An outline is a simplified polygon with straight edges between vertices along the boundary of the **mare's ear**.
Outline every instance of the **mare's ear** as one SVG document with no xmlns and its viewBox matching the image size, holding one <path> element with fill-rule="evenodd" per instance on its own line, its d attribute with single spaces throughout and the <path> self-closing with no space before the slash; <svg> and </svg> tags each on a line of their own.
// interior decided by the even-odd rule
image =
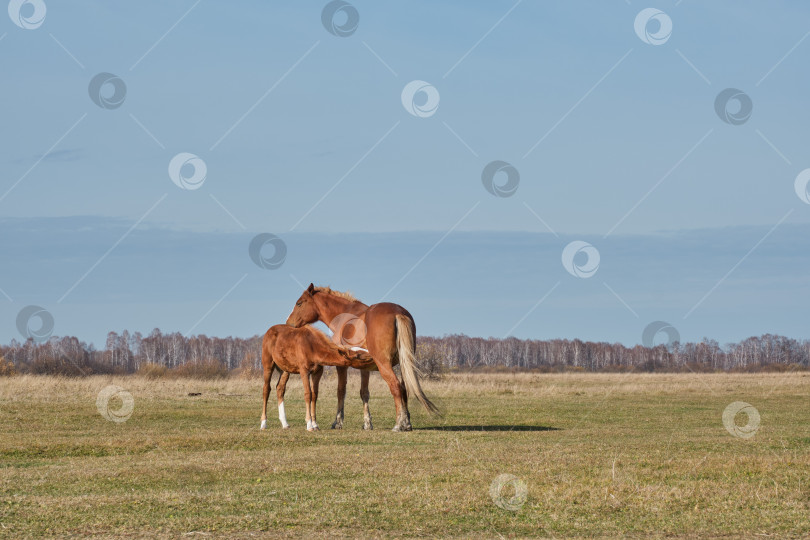
<svg viewBox="0 0 810 540">
<path fill-rule="evenodd" d="M 310 283 L 309 287 L 307 288 L 307 292 L 311 295 L 312 295 L 316 292 L 315 287 L 313 283 Z"/>
</svg>

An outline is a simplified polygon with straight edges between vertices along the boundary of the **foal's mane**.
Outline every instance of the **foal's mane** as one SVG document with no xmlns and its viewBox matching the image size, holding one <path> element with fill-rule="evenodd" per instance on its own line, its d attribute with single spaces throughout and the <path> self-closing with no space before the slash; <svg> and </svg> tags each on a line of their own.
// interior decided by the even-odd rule
<svg viewBox="0 0 810 540">
<path fill-rule="evenodd" d="M 315 287 L 315 291 L 335 296 L 351 301 L 355 302 L 359 301 L 354 295 L 349 292 L 343 292 L 334 290 L 327 286 L 319 286 Z"/>
</svg>

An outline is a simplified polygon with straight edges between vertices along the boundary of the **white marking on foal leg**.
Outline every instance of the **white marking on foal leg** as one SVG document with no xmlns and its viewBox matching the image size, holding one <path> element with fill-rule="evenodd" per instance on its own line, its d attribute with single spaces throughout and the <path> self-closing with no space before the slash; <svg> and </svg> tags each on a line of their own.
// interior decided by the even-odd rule
<svg viewBox="0 0 810 540">
<path fill-rule="evenodd" d="M 260 429 L 262 430 L 266 429 L 267 420 L 265 419 L 263 420 L 261 420 L 261 424 Z"/>
<path fill-rule="evenodd" d="M 281 423 L 283 428 L 287 428 L 290 426 L 287 422 L 285 410 L 284 401 L 280 402 L 278 406 L 279 414 L 279 419 Z"/>
</svg>

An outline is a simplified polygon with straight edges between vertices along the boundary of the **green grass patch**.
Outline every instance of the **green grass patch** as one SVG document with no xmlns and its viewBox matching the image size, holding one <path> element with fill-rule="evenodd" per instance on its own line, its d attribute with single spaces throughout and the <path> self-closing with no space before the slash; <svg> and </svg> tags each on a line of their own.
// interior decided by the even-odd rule
<svg viewBox="0 0 810 540">
<path fill-rule="evenodd" d="M 51 377 L 0 377 L 0 537 L 92 535 L 176 537 L 201 533 L 215 537 L 247 536 L 256 533 L 278 536 L 508 536 L 636 536 L 640 537 L 749 536 L 807 537 L 810 533 L 810 373 L 787 374 L 454 374 L 424 385 L 446 415 L 433 419 L 412 404 L 413 433 L 390 433 L 395 414 L 388 390 L 374 374 L 371 405 L 375 431 L 363 431 L 357 377 L 350 378 L 344 430 L 329 430 L 335 406 L 335 378 L 323 381 L 318 408 L 322 432 L 306 433 L 299 381 L 288 388 L 287 413 L 292 428 L 281 430 L 272 397 L 267 431 L 259 431 L 261 382 L 257 380 L 200 381 L 188 380 L 155 381 L 137 377 L 66 379 Z M 121 424 L 106 420 L 96 409 L 97 393 L 110 383 L 123 387 L 134 399 L 133 415 Z M 724 409 L 733 401 L 748 401 L 760 414 L 759 430 L 748 440 L 731 435 L 721 422 Z M 500 507 L 489 491 L 500 474 L 512 474 L 526 486 L 525 498 L 514 511 Z M 516 491 L 507 485 L 499 494 L 508 501 Z"/>
</svg>

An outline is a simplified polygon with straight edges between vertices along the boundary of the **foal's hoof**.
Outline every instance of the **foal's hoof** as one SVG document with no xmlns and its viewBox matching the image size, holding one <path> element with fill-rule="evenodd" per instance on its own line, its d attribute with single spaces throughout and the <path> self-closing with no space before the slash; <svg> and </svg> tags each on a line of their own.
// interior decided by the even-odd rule
<svg viewBox="0 0 810 540">
<path fill-rule="evenodd" d="M 370 421 L 366 421 L 363 426 L 363 430 L 373 430 L 373 426 L 371 422 Z"/>
<path fill-rule="evenodd" d="M 343 423 L 342 421 L 338 422 L 337 420 L 332 424 L 331 429 L 343 429 Z"/>
</svg>

